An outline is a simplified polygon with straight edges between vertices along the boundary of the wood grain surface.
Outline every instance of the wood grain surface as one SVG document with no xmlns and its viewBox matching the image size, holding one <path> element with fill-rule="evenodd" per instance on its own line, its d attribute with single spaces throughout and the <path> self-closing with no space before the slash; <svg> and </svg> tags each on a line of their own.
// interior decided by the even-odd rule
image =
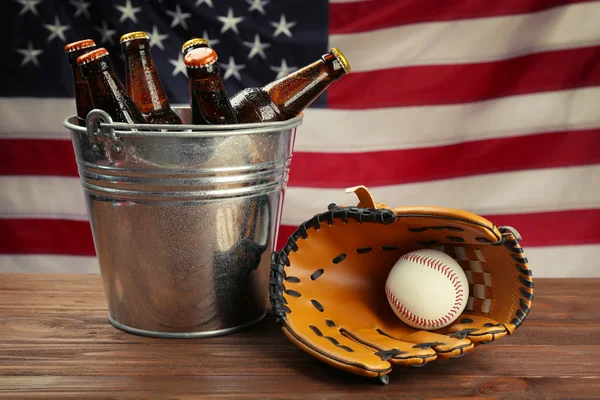
<svg viewBox="0 0 600 400">
<path fill-rule="evenodd" d="M 112 327 L 107 321 L 107 310 L 99 275 L 62 275 L 0 274 L 0 397 L 15 399 L 26 398 L 165 399 L 220 398 L 305 399 L 426 398 L 587 399 L 600 398 L 600 279 L 535 279 L 536 295 L 532 310 L 524 324 L 514 335 L 476 349 L 462 358 L 434 362 L 422 368 L 395 367 L 386 386 L 336 370 L 310 357 L 288 341 L 270 317 L 241 333 L 209 339 L 154 339 L 127 334 Z"/>
</svg>

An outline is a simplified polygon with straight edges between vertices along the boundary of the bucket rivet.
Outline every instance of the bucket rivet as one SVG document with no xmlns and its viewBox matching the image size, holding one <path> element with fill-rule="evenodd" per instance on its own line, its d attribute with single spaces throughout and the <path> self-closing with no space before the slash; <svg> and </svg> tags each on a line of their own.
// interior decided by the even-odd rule
<svg viewBox="0 0 600 400">
<path fill-rule="evenodd" d="M 114 145 L 112 148 L 113 152 L 118 153 L 122 151 L 122 147 L 119 145 Z"/>
</svg>

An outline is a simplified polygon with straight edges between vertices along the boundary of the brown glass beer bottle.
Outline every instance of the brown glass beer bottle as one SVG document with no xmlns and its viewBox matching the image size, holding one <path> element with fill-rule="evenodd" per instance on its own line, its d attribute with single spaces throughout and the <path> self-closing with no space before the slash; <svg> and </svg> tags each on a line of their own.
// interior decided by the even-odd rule
<svg viewBox="0 0 600 400">
<path fill-rule="evenodd" d="M 200 38 L 194 38 L 185 42 L 182 46 L 181 51 L 184 55 L 188 52 L 196 48 L 205 47 L 210 47 L 208 42 L 206 39 Z"/>
<path fill-rule="evenodd" d="M 148 123 L 126 91 L 124 86 L 114 71 L 113 65 L 108 52 L 105 48 L 100 48 L 86 54 L 82 55 L 77 58 L 77 63 L 81 68 L 82 75 L 86 79 L 94 108 L 103 110 L 108 113 L 115 122 L 122 122 L 138 124 Z"/>
<path fill-rule="evenodd" d="M 90 96 L 87 82 L 83 77 L 80 69 L 76 62 L 77 58 L 81 55 L 96 49 L 96 45 L 94 41 L 90 39 L 86 39 L 67 44 L 64 48 L 64 52 L 66 53 L 68 63 L 70 64 L 72 71 L 76 108 L 79 126 L 85 126 L 85 120 L 88 113 L 92 110 L 93 106 Z"/>
<path fill-rule="evenodd" d="M 138 31 L 125 34 L 121 36 L 120 41 L 122 51 L 125 56 L 126 87 L 129 95 L 149 123 L 154 124 L 181 124 L 182 122 L 180 118 L 171 107 L 167 96 L 153 61 L 151 51 L 149 36 L 146 32 Z"/>
<path fill-rule="evenodd" d="M 241 123 L 265 122 L 286 120 L 295 117 L 305 109 L 335 81 L 341 78 L 350 71 L 350 66 L 344 55 L 337 48 L 332 48 L 330 52 L 322 56 L 319 60 L 275 81 L 260 88 L 250 88 L 244 89 L 234 95 L 230 100 L 237 119 Z"/>
<path fill-rule="evenodd" d="M 206 47 L 200 47 L 189 51 L 184 57 L 184 62 L 186 65 L 189 82 L 189 93 L 193 124 L 235 124 L 237 121 L 232 108 L 219 72 L 218 59 L 217 54 L 213 49 Z"/>
</svg>

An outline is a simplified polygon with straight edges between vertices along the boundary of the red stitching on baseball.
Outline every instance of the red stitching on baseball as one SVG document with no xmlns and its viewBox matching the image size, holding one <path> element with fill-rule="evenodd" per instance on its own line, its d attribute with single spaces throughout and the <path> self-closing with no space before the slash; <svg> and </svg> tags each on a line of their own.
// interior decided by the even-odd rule
<svg viewBox="0 0 600 400">
<path fill-rule="evenodd" d="M 442 324 L 446 324 L 457 313 L 463 298 L 463 288 L 457 275 L 445 264 L 438 260 L 434 260 L 427 256 L 414 254 L 404 255 L 401 258 L 408 261 L 417 262 L 422 265 L 427 266 L 441 273 L 449 278 L 455 289 L 455 302 L 450 311 L 444 316 L 434 320 L 428 319 L 424 319 L 415 315 L 404 307 L 392 293 L 387 285 L 385 289 L 388 299 L 396 308 L 399 313 L 404 317 L 415 323 L 428 328 L 435 328 Z"/>
</svg>

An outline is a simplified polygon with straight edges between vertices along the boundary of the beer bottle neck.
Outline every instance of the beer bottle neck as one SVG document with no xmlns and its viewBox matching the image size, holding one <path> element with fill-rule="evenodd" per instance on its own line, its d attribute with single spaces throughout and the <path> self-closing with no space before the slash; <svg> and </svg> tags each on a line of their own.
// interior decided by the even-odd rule
<svg viewBox="0 0 600 400">
<path fill-rule="evenodd" d="M 342 77 L 346 72 L 337 59 L 331 54 L 327 54 L 317 61 L 263 87 L 265 91 L 286 118 L 293 118 L 305 109 L 321 94 L 328 88 L 330 84 Z"/>
<path fill-rule="evenodd" d="M 190 97 L 193 124 L 235 124 L 237 121 L 232 108 L 223 83 L 220 77 L 217 65 L 215 64 L 202 67 L 194 68 L 187 67 L 189 81 Z"/>
<path fill-rule="evenodd" d="M 168 98 L 160 80 L 151 56 L 149 47 L 131 45 L 125 50 L 126 64 L 126 84 L 128 93 L 139 109 L 142 113 L 147 114 L 154 112 L 167 111 L 170 107 Z"/>
<path fill-rule="evenodd" d="M 116 122 L 139 123 L 146 123 L 145 119 L 126 92 L 125 88 L 108 61 L 100 59 L 81 66 L 83 75 L 87 80 L 89 90 L 93 103 L 94 108 L 102 109 L 108 113 Z"/>
<path fill-rule="evenodd" d="M 77 57 L 96 48 L 94 47 L 71 52 L 67 54 L 68 63 L 70 64 L 72 71 L 77 116 L 79 120 L 80 125 L 85 125 L 85 119 L 87 115 L 93 108 L 93 106 L 88 87 L 87 81 L 83 76 L 79 67 L 76 62 Z"/>
</svg>

